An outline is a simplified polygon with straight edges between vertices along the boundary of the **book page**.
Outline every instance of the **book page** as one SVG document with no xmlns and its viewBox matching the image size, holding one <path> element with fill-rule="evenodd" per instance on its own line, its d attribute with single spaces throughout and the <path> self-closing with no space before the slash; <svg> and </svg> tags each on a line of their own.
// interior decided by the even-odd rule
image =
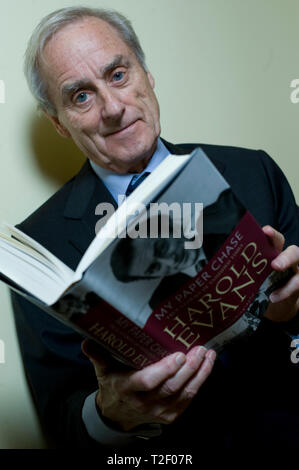
<svg viewBox="0 0 299 470">
<path fill-rule="evenodd" d="M 70 269 L 67 265 L 54 255 L 48 250 L 35 240 L 17 228 L 5 222 L 2 222 L 3 226 L 7 231 L 13 238 L 9 237 L 4 233 L 0 233 L 0 237 L 1 237 L 7 240 L 12 244 L 16 244 L 14 238 L 19 242 L 18 248 L 22 251 L 29 253 L 34 257 L 42 262 L 46 264 L 59 274 L 66 279 L 70 279 L 74 275 L 74 271 Z"/>
<path fill-rule="evenodd" d="M 13 282 L 32 295 L 38 298 L 46 304 L 50 304 L 56 301 L 69 284 L 69 279 L 65 280 L 47 265 L 31 255 L 28 250 L 24 251 L 20 250 L 15 244 L 7 244 L 4 239 L 0 238 L 0 272 L 13 281 Z"/>
</svg>

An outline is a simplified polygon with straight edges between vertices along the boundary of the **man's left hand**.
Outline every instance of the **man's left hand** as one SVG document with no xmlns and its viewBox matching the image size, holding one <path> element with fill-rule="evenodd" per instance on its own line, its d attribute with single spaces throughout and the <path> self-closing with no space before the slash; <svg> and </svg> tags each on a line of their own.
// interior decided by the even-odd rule
<svg viewBox="0 0 299 470">
<path fill-rule="evenodd" d="M 295 245 L 290 246 L 284 250 L 283 249 L 285 241 L 284 236 L 269 225 L 263 227 L 264 233 L 268 236 L 275 247 L 280 253 L 272 262 L 271 265 L 274 270 L 279 272 L 283 272 L 292 267 L 294 274 L 284 286 L 274 291 L 270 296 L 270 303 L 265 313 L 265 317 L 275 322 L 289 321 L 294 317 L 299 309 L 299 247 Z"/>
</svg>

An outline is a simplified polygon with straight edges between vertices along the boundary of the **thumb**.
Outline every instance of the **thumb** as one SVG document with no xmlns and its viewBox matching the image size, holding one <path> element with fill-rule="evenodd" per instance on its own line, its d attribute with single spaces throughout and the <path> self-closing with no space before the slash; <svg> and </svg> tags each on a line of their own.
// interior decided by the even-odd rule
<svg viewBox="0 0 299 470">
<path fill-rule="evenodd" d="M 102 350 L 98 346 L 96 342 L 85 338 L 81 345 L 81 349 L 83 354 L 90 360 L 94 367 L 96 371 L 96 375 L 99 377 L 103 377 L 106 373 L 108 368 L 108 363 L 99 356 L 102 352 Z"/>
<path fill-rule="evenodd" d="M 270 239 L 273 246 L 280 252 L 282 251 L 284 246 L 285 240 L 283 234 L 276 230 L 271 226 L 267 225 L 262 228 L 262 229 L 266 236 Z"/>
</svg>

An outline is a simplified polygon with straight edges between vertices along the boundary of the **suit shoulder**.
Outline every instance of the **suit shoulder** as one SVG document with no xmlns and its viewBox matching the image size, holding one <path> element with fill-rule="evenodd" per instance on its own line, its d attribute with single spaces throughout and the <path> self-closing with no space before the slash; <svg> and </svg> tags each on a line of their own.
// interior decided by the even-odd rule
<svg viewBox="0 0 299 470">
<path fill-rule="evenodd" d="M 274 186 L 287 183 L 286 177 L 279 166 L 272 157 L 263 150 L 259 149 L 251 149 L 239 147 L 214 145 L 205 144 L 200 146 L 216 166 L 219 161 L 225 168 L 225 172 L 224 172 L 228 179 L 236 177 L 240 179 L 256 179 L 267 185 Z"/>
<path fill-rule="evenodd" d="M 197 147 L 200 147 L 208 156 L 212 161 L 224 162 L 225 166 L 230 165 L 238 165 L 241 161 L 243 166 L 247 164 L 252 167 L 252 165 L 257 164 L 267 165 L 272 163 L 274 161 L 263 150 L 257 149 L 253 149 L 242 147 L 231 146 L 221 145 L 202 143 L 182 143 L 175 146 L 183 153 L 189 153 Z"/>
<path fill-rule="evenodd" d="M 242 162 L 242 164 L 247 163 L 251 164 L 256 163 L 262 163 L 263 160 L 268 160 L 270 157 L 263 151 L 259 149 L 251 149 L 243 147 L 227 146 L 207 144 L 200 144 L 200 146 L 203 150 L 212 160 L 217 159 L 222 161 L 227 164 L 230 163 L 238 163 Z"/>
<path fill-rule="evenodd" d="M 50 228 L 55 224 L 57 227 L 57 223 L 62 218 L 66 202 L 72 189 L 75 175 L 38 208 L 17 226 L 23 231 L 34 238 L 40 235 L 41 231 L 45 231 L 48 233 Z"/>
<path fill-rule="evenodd" d="M 231 186 L 238 189 L 238 193 L 243 194 L 242 188 L 247 188 L 247 192 L 254 187 L 259 187 L 264 191 L 272 193 L 276 190 L 276 185 L 283 175 L 275 161 L 265 152 L 259 149 L 258 150 L 239 147 L 214 145 L 209 145 L 205 144 L 200 146 L 217 168 L 222 168 L 223 175 Z M 252 195 L 252 190 L 248 193 Z"/>
</svg>

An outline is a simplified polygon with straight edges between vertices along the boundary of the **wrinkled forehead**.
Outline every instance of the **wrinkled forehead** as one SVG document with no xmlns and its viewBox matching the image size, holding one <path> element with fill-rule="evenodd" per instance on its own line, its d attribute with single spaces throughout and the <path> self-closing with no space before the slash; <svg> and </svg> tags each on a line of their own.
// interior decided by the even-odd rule
<svg viewBox="0 0 299 470">
<path fill-rule="evenodd" d="M 74 49 L 80 50 L 83 46 L 85 48 L 92 45 L 97 42 L 98 47 L 111 46 L 120 46 L 121 42 L 124 46 L 125 44 L 118 31 L 111 25 L 99 18 L 93 17 L 85 17 L 74 21 L 59 28 L 46 42 L 43 48 L 43 55 L 45 56 L 52 53 L 58 53 L 62 50 L 66 50 L 71 53 Z"/>
<path fill-rule="evenodd" d="M 88 17 L 64 26 L 51 37 L 46 44 L 43 51 L 43 60 L 41 64 L 41 68 L 44 79 L 58 88 L 65 79 L 81 79 L 80 75 L 90 73 L 92 69 L 97 70 L 111 62 L 111 58 L 116 56 L 116 54 L 131 57 L 132 59 L 136 56 L 122 39 L 116 29 L 101 19 L 92 17 Z"/>
<path fill-rule="evenodd" d="M 139 276 L 137 275 L 143 276 L 149 266 L 153 260 L 155 255 L 155 246 L 158 240 L 151 238 L 146 239 L 142 238 L 138 238 L 131 241 L 132 245 L 131 244 L 132 250 L 132 256 L 130 262 L 130 266 L 128 266 L 128 273 L 132 276 Z"/>
</svg>

